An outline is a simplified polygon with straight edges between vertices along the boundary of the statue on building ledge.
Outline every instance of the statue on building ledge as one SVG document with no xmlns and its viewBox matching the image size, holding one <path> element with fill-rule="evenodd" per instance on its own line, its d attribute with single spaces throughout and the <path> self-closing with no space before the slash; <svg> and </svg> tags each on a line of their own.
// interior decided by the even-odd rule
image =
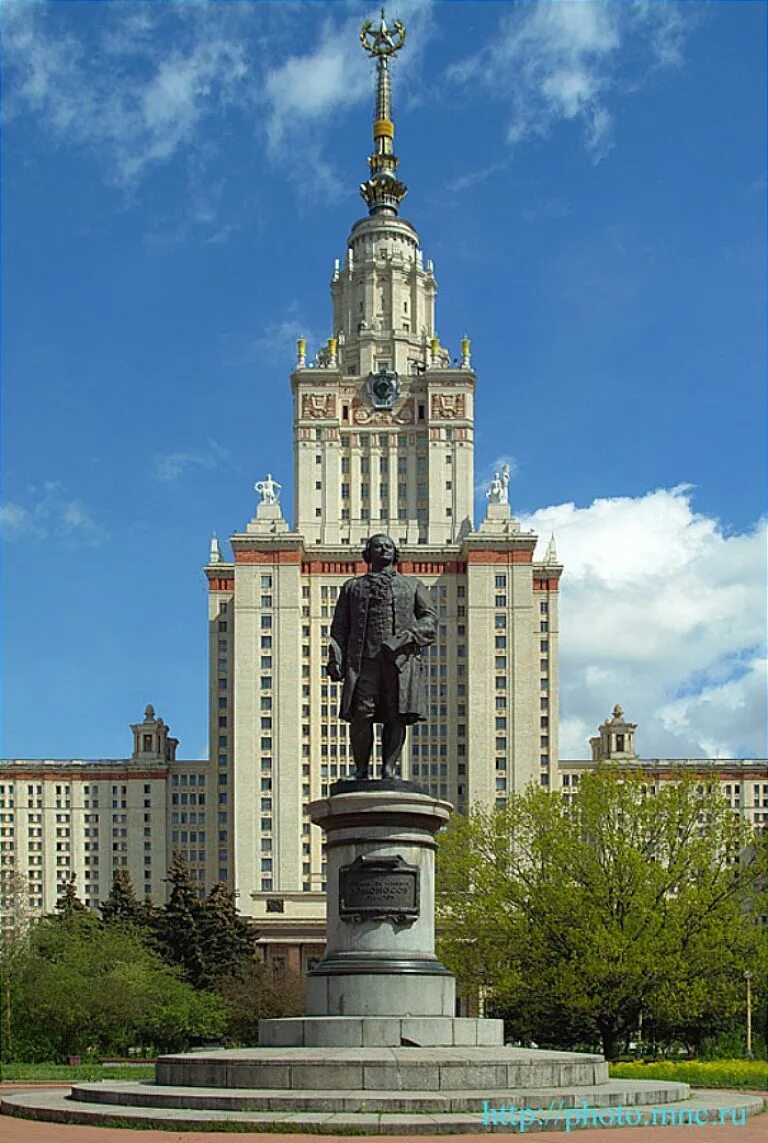
<svg viewBox="0 0 768 1143">
<path fill-rule="evenodd" d="M 427 719 L 425 664 L 421 652 L 436 639 L 436 613 L 426 588 L 420 580 L 397 573 L 398 551 L 392 538 L 378 533 L 369 539 L 362 555 L 369 568 L 368 574 L 345 581 L 340 591 L 331 628 L 327 674 L 332 680 L 343 683 L 338 717 L 350 723 L 350 741 L 356 768 L 354 781 L 368 781 L 375 722 L 382 723 L 382 780 L 395 780 L 408 725 Z"/>
<path fill-rule="evenodd" d="M 258 481 L 254 485 L 254 490 L 261 494 L 261 504 L 274 505 L 279 503 L 279 496 L 283 486 L 272 478 L 272 474 L 268 473 L 266 479 Z"/>
<path fill-rule="evenodd" d="M 499 472 L 494 472 L 493 477 L 486 492 L 486 498 L 490 504 L 509 504 L 509 496 L 510 468 L 509 464 L 504 464 Z"/>
</svg>

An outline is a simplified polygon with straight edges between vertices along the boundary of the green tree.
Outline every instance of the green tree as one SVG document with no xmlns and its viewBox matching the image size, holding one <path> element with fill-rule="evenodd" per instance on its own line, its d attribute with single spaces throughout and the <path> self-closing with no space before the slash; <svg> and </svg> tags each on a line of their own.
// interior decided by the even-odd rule
<svg viewBox="0 0 768 1143">
<path fill-rule="evenodd" d="M 263 1019 L 297 1016 L 304 1014 L 304 981 L 300 974 L 290 971 L 280 971 L 262 963 L 251 961 L 241 967 L 239 971 L 221 981 L 217 990 L 223 999 L 227 1012 L 225 1033 L 228 1040 L 243 1046 L 258 1045 L 258 1022 Z"/>
<path fill-rule="evenodd" d="M 137 899 L 129 871 L 124 868 L 119 868 L 114 871 L 112 884 L 108 898 L 101 904 L 100 909 L 103 921 L 107 924 L 112 923 L 132 924 L 138 926 L 146 926 L 147 916 L 146 906 Z"/>
<path fill-rule="evenodd" d="M 20 972 L 28 949 L 31 918 L 28 902 L 29 889 L 27 879 L 12 866 L 5 866 L 0 872 L 0 912 L 4 919 L 0 940 L 0 1009 L 2 1016 L 0 1041 L 8 1053 L 12 1053 L 14 1044 L 13 998 L 17 976 Z"/>
<path fill-rule="evenodd" d="M 93 913 L 76 911 L 67 918 L 43 918 L 31 928 L 28 947 L 14 974 L 10 1009 L 13 1034 L 10 1047 L 3 1041 L 3 1057 L 24 1061 L 56 1060 L 71 1054 L 125 1054 L 129 1048 L 147 1046 L 163 1051 L 180 1049 L 200 1038 L 218 1036 L 223 1029 L 226 1010 L 221 999 L 207 992 L 197 992 L 144 943 L 139 932 L 130 926 L 103 925 Z"/>
<path fill-rule="evenodd" d="M 82 913 L 86 911 L 86 907 L 77 894 L 76 881 L 76 874 L 72 873 L 65 886 L 64 890 L 59 896 L 55 904 L 56 915 L 62 920 L 66 920 L 78 913 Z"/>
<path fill-rule="evenodd" d="M 236 895 L 224 882 L 217 882 L 212 888 L 203 905 L 201 920 L 201 938 L 205 980 L 209 986 L 244 967 L 253 957 L 255 940 L 253 931 L 248 922 L 238 914 Z"/>
<path fill-rule="evenodd" d="M 438 868 L 440 954 L 468 989 L 485 992 L 493 1006 L 507 1015 L 513 1034 L 561 1047 L 600 1042 L 611 1059 L 643 1020 L 689 1031 L 692 1019 L 699 1021 L 699 1036 L 716 1008 L 734 1012 L 743 1001 L 743 971 L 751 969 L 758 980 L 765 962 L 765 935 L 758 924 L 765 860 L 751 826 L 733 815 L 715 785 L 702 778 L 666 783 L 653 793 L 648 779 L 601 768 L 583 777 L 579 793 L 569 803 L 560 795 L 531 787 L 500 812 L 477 810 L 466 818 L 455 814 L 440 841 Z"/>
<path fill-rule="evenodd" d="M 156 927 L 160 951 L 167 963 L 180 969 L 189 983 L 201 988 L 207 982 L 203 930 L 204 926 L 203 903 L 198 893 L 197 883 L 192 879 L 189 865 L 181 855 L 177 854 L 169 868 L 167 880 L 171 887 L 166 905 L 159 910 Z"/>
</svg>

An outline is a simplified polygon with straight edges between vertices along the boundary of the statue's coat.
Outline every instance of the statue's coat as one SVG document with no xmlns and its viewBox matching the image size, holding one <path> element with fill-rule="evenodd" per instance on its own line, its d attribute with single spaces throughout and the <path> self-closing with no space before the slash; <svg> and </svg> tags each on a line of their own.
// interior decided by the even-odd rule
<svg viewBox="0 0 768 1143">
<path fill-rule="evenodd" d="M 426 588 L 419 580 L 396 573 L 393 577 L 392 594 L 394 629 L 397 635 L 407 632 L 411 634 L 417 650 L 411 654 L 400 653 L 394 657 L 398 670 L 398 710 L 400 717 L 409 723 L 426 720 L 427 714 L 426 663 L 420 650 L 435 641 L 437 614 Z M 330 660 L 339 666 L 344 679 L 338 717 L 350 722 L 353 716 L 353 698 L 361 668 L 370 596 L 371 582 L 367 575 L 347 580 L 341 587 L 330 631 Z"/>
</svg>

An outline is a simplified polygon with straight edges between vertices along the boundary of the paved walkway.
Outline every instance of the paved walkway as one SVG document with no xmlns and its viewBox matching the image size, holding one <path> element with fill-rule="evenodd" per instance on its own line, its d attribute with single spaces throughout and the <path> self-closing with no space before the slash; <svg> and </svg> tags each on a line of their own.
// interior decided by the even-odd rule
<svg viewBox="0 0 768 1143">
<path fill-rule="evenodd" d="M 0 1115 L 0 1143 L 234 1143 L 237 1138 L 245 1138 L 265 1143 L 350 1143 L 350 1136 L 289 1134 L 281 1136 L 277 1133 L 187 1132 L 120 1129 L 46 1123 Z M 768 1111 L 761 1115 L 748 1118 L 744 1126 L 718 1125 L 654 1128 L 644 1127 L 603 1130 L 583 1129 L 568 1136 L 563 1132 L 537 1132 L 532 1134 L 533 1143 L 564 1143 L 565 1138 L 572 1138 L 577 1143 L 768 1143 Z M 460 1136 L 360 1136 L 361 1143 L 450 1143 L 478 1143 L 501 1138 L 503 1133 L 480 1133 Z M 53 1088 L 68 1085 L 0 1084 L 0 1093 L 42 1086 Z M 519 1143 L 521 1136 L 515 1134 L 510 1140 Z"/>
</svg>

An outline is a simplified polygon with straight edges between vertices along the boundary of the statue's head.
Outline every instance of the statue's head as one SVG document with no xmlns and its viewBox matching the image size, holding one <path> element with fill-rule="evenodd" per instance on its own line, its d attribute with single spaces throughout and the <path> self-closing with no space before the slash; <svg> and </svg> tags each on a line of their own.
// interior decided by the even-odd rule
<svg viewBox="0 0 768 1143">
<path fill-rule="evenodd" d="M 362 554 L 365 561 L 369 566 L 376 565 L 383 567 L 397 564 L 399 560 L 399 554 L 396 544 L 388 535 L 380 533 L 370 537 L 367 542 Z"/>
</svg>

